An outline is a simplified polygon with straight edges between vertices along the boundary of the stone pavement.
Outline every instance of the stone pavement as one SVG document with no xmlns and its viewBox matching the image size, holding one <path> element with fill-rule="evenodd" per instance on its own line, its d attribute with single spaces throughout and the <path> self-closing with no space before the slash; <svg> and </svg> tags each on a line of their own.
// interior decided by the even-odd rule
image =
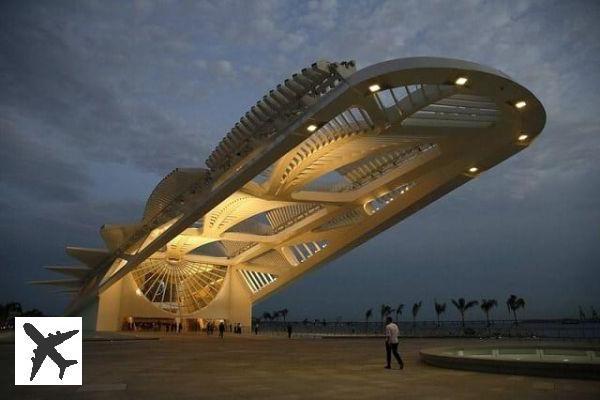
<svg viewBox="0 0 600 400">
<path fill-rule="evenodd" d="M 6 344 L 0 345 L 1 399 L 178 399 L 378 399 L 389 398 L 416 399 L 558 399 L 600 399 L 600 382 L 491 374 L 434 368 L 420 362 L 418 351 L 422 348 L 480 342 L 475 340 L 445 339 L 413 339 L 401 341 L 400 348 L 406 366 L 404 370 L 384 370 L 385 349 L 379 339 L 300 339 L 290 340 L 274 337 L 234 336 L 230 334 L 223 340 L 203 335 L 162 336 L 160 340 L 92 342 L 84 342 L 83 387 L 14 387 L 14 354 L 12 345 Z"/>
</svg>

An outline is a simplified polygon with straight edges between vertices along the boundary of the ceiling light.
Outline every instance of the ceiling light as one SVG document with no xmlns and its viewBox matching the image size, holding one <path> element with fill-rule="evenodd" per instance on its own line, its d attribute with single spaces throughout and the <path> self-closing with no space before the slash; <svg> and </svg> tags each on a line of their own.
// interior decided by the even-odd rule
<svg viewBox="0 0 600 400">
<path fill-rule="evenodd" d="M 468 80 L 466 77 L 460 77 L 456 79 L 455 82 L 456 85 L 462 86 L 466 84 Z"/>
<path fill-rule="evenodd" d="M 478 168 L 476 167 L 470 167 L 468 171 L 472 173 L 474 173 L 478 171 Z"/>
<path fill-rule="evenodd" d="M 515 107 L 519 109 L 526 107 L 524 106 L 526 106 L 526 102 L 524 101 L 520 101 L 515 104 Z"/>
<path fill-rule="evenodd" d="M 310 125 L 306 127 L 308 128 L 306 128 L 308 132 L 313 132 L 317 130 L 317 125 L 313 124 Z"/>
<path fill-rule="evenodd" d="M 528 139 L 528 135 L 524 134 L 521 134 L 518 138 L 519 141 L 524 141 Z"/>
<path fill-rule="evenodd" d="M 381 88 L 379 84 L 374 84 L 369 86 L 369 90 L 373 93 L 374 93 L 380 90 Z"/>
</svg>

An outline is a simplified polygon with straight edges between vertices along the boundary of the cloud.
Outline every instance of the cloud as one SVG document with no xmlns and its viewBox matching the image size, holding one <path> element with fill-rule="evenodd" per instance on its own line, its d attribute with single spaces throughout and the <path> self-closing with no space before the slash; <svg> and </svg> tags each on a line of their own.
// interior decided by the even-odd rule
<svg viewBox="0 0 600 400">
<path fill-rule="evenodd" d="M 234 65 L 228 60 L 212 60 L 198 59 L 193 61 L 193 65 L 198 68 L 198 70 L 204 73 L 209 73 L 217 77 L 230 77 L 235 75 Z"/>
<path fill-rule="evenodd" d="M 0 231 L 7 244 L 0 251 L 1 262 L 25 268 L 31 275 L 39 263 L 59 261 L 64 243 L 100 244 L 96 231 L 101 223 L 138 219 L 147 195 L 164 174 L 177 167 L 202 167 L 206 157 L 225 133 L 263 94 L 294 72 L 322 57 L 334 61 L 356 59 L 360 68 L 387 59 L 424 55 L 462 58 L 499 68 L 537 94 L 548 112 L 547 128 L 531 147 L 434 204 L 346 258 L 323 269 L 301 283 L 269 301 L 304 301 L 309 312 L 320 313 L 320 305 L 311 303 L 310 295 L 319 284 L 343 299 L 354 282 L 364 282 L 361 260 L 383 265 L 372 277 L 372 289 L 385 280 L 390 297 L 399 284 L 412 296 L 421 296 L 412 286 L 433 297 L 448 290 L 436 283 L 436 275 L 455 286 L 453 290 L 476 293 L 481 285 L 499 292 L 522 284 L 495 269 L 531 278 L 551 289 L 532 289 L 532 294 L 550 302 L 558 284 L 556 277 L 569 248 L 577 250 L 563 283 L 581 295 L 567 298 L 563 310 L 577 302 L 594 298 L 585 282 L 598 281 L 594 267 L 600 257 L 591 242 L 598 222 L 600 125 L 596 107 L 600 102 L 600 7 L 596 2 L 474 1 L 452 2 L 426 1 L 237 1 L 183 3 L 137 1 L 130 7 L 117 2 L 39 3 L 0 2 L 0 205 Z M 52 237 L 31 256 L 18 244 Z M 21 289 L 22 276 L 11 271 L 9 286 Z M 364 290 L 364 302 L 384 295 L 375 289 Z M 452 275 L 452 270 L 474 276 L 473 285 Z M 499 286 L 494 290 L 478 266 L 492 275 Z M 479 241 L 480 250 L 468 248 L 472 241 Z M 542 262 L 549 273 L 539 272 Z M 341 278 L 348 284 L 336 287 Z M 34 236 L 28 226 L 36 226 Z"/>
<path fill-rule="evenodd" d="M 61 150 L 48 145 L 38 138 L 30 138 L 23 125 L 19 126 L 19 122 L 5 117 L 0 120 L 0 184 L 6 188 L 2 191 L 6 194 L 10 187 L 18 187 L 25 194 L 35 197 L 40 203 L 49 200 L 70 203 L 83 200 L 82 191 L 90 185 L 91 181 L 80 165 L 61 157 Z M 8 110 L 3 110 L 5 115 Z"/>
</svg>

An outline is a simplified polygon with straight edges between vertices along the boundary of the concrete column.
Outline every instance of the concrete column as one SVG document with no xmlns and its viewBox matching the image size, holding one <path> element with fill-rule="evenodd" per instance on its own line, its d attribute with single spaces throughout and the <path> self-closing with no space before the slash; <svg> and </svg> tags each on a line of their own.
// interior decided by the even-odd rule
<svg viewBox="0 0 600 400">
<path fill-rule="evenodd" d="M 96 324 L 96 331 L 119 331 L 121 326 L 120 316 L 120 312 L 122 289 L 122 280 L 119 280 L 99 295 L 98 308 Z"/>
<path fill-rule="evenodd" d="M 233 324 L 234 323 L 238 322 L 243 326 L 251 326 L 252 308 L 252 304 L 249 292 L 245 283 L 237 271 L 232 271 L 229 282 L 229 318 Z"/>
<path fill-rule="evenodd" d="M 98 310 L 99 302 L 97 298 L 92 302 L 88 305 L 76 316 L 82 316 L 82 327 L 84 331 L 96 331 L 97 320 L 98 316 Z"/>
</svg>

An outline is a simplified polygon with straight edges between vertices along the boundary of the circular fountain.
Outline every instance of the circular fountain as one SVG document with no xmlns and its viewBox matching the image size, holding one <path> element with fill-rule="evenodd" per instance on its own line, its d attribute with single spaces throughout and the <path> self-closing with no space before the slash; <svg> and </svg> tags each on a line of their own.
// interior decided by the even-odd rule
<svg viewBox="0 0 600 400">
<path fill-rule="evenodd" d="M 600 347 L 584 346 L 569 344 L 552 344 L 548 345 L 524 344 L 511 345 L 506 344 L 483 345 L 444 347 L 425 349 L 420 351 L 421 359 L 428 364 L 438 367 L 496 373 L 544 376 L 563 378 L 594 379 L 600 379 Z"/>
</svg>

